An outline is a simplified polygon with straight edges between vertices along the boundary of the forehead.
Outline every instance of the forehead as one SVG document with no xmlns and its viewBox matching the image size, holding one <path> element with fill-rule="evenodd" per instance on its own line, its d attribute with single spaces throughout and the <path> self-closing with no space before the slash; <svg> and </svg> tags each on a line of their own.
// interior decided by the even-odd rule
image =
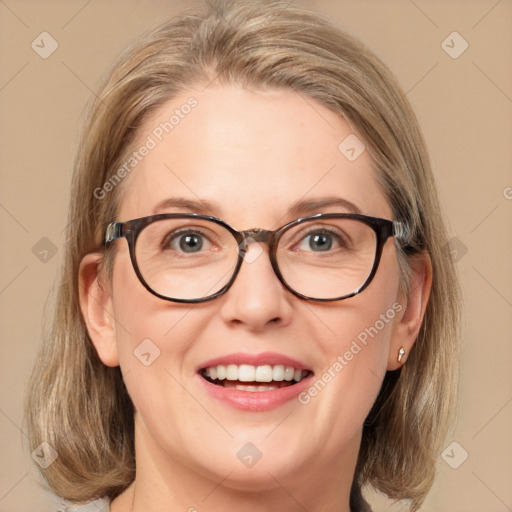
<svg viewBox="0 0 512 512">
<path fill-rule="evenodd" d="M 390 208 L 377 182 L 368 151 L 364 150 L 363 142 L 347 121 L 312 98 L 288 89 L 250 90 L 237 86 L 210 86 L 203 90 L 191 90 L 172 99 L 155 111 L 140 128 L 135 146 L 137 162 L 130 174 L 121 200 L 119 221 L 155 214 L 156 205 L 170 198 L 180 198 L 215 202 L 215 211 L 207 211 L 241 228 L 275 222 L 275 218 L 282 218 L 291 204 L 301 200 L 335 196 L 353 202 L 363 214 L 390 217 Z"/>
</svg>

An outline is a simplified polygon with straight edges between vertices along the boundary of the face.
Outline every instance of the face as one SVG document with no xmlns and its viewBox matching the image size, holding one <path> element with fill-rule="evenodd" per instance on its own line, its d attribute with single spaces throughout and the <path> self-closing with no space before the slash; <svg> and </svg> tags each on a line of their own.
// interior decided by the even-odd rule
<svg viewBox="0 0 512 512">
<path fill-rule="evenodd" d="M 363 422 L 377 395 L 386 369 L 390 368 L 390 347 L 394 346 L 402 308 L 399 295 L 399 273 L 393 237 L 385 243 L 379 268 L 369 287 L 358 295 L 342 301 L 321 303 L 302 300 L 286 290 L 273 272 L 266 245 L 252 244 L 233 286 L 222 296 L 201 304 L 182 304 L 165 301 L 149 293 L 135 275 L 125 238 L 115 242 L 115 257 L 109 306 L 116 321 L 113 327 L 114 346 L 107 364 L 120 365 L 136 411 L 137 461 L 174 474 L 191 474 L 220 481 L 229 475 L 226 485 L 243 490 L 275 486 L 268 473 L 284 485 L 288 482 L 312 481 L 327 473 L 338 474 L 356 462 Z M 117 220 L 126 221 L 159 213 L 198 213 L 216 216 L 240 231 L 252 228 L 275 229 L 301 216 L 323 213 L 352 213 L 349 203 L 306 207 L 293 213 L 288 210 L 299 201 L 313 203 L 330 197 L 350 202 L 365 215 L 392 219 L 390 207 L 378 185 L 367 150 L 351 162 L 337 147 L 354 132 L 346 121 L 317 102 L 289 90 L 251 91 L 236 87 L 210 87 L 178 96 L 155 112 L 140 130 L 137 147 L 147 144 L 148 136 L 155 142 L 125 181 Z M 243 364 L 251 366 L 271 366 L 275 377 L 282 366 L 302 370 L 300 382 L 290 385 L 265 383 L 275 389 L 255 391 L 257 384 L 246 383 L 253 391 L 208 382 L 202 374 L 205 368 Z M 177 109 L 181 113 L 169 133 L 162 128 Z M 195 107 L 182 109 L 191 95 L 196 99 Z M 95 343 L 102 357 L 107 342 Z M 209 209 L 190 204 L 208 201 Z"/>
</svg>

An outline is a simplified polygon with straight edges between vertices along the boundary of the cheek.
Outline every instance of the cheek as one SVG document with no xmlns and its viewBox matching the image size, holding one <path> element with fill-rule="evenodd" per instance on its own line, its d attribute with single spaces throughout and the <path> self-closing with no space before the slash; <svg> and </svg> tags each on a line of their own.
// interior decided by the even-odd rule
<svg viewBox="0 0 512 512">
<path fill-rule="evenodd" d="M 160 423 L 159 418 L 164 411 L 186 411 L 189 405 L 186 394 L 178 383 L 183 382 L 187 369 L 186 365 L 195 336 L 187 319 L 192 310 L 191 305 L 176 304 L 160 299 L 149 292 L 139 281 L 134 271 L 128 254 L 121 253 L 116 256 L 113 274 L 113 306 L 116 323 L 116 340 L 121 370 L 126 387 L 135 407 L 143 421 L 153 426 Z M 169 426 L 177 423 L 169 421 L 166 428 L 176 436 L 180 433 Z"/>
<path fill-rule="evenodd" d="M 152 296 L 142 285 L 134 272 L 127 250 L 117 253 L 113 271 L 113 305 L 116 324 L 116 337 L 120 354 L 126 358 L 126 352 L 133 351 L 140 342 L 147 338 L 156 341 L 161 335 L 162 325 L 157 320 L 158 316 L 155 312 L 154 306 L 156 297 Z"/>
<path fill-rule="evenodd" d="M 121 369 L 125 375 L 132 370 L 138 373 L 145 368 L 164 368 L 164 362 L 170 359 L 182 362 L 188 349 L 187 341 L 189 337 L 178 334 L 182 325 L 181 321 L 190 313 L 191 309 L 190 305 L 172 303 L 161 299 L 150 293 L 139 281 L 134 271 L 127 251 L 119 253 L 116 257 L 113 273 L 113 306 L 116 323 L 116 337 Z M 153 373 L 147 371 L 140 377 Z"/>
<path fill-rule="evenodd" d="M 360 399 L 368 392 L 372 396 L 378 388 L 386 372 L 390 343 L 397 311 L 400 307 L 390 296 L 387 301 L 381 296 L 376 304 L 370 304 L 367 298 L 363 299 L 361 294 L 361 300 L 355 298 L 350 307 L 344 310 L 321 315 L 323 322 L 331 328 L 333 334 L 322 343 L 323 347 L 325 364 L 322 374 L 315 377 L 327 384 L 333 383 L 332 388 L 336 388 L 338 396 L 349 394 Z M 319 382 L 317 388 L 323 385 Z"/>
<path fill-rule="evenodd" d="M 364 422 L 378 395 L 386 370 L 390 335 L 392 328 L 391 322 L 380 329 L 382 320 L 372 311 L 368 310 L 368 315 L 365 319 L 361 316 L 356 320 L 353 316 L 347 317 L 347 321 L 339 324 L 345 332 L 326 348 L 329 354 L 325 359 L 326 363 L 321 373 L 315 375 L 310 387 L 299 396 L 299 402 L 304 405 L 304 411 L 309 418 L 314 420 L 315 426 L 326 447 L 332 447 L 331 453 L 336 453 L 340 448 L 359 436 Z"/>
<path fill-rule="evenodd" d="M 344 431 L 346 435 L 355 434 L 362 425 L 378 394 L 386 372 L 393 330 L 403 306 L 397 300 L 399 279 L 398 266 L 392 258 L 383 258 L 382 265 L 369 287 L 360 294 L 346 301 L 326 308 L 317 308 L 315 312 L 325 326 L 329 327 L 330 334 L 324 338 L 319 346 L 323 352 L 324 367 L 322 372 L 316 375 L 310 387 L 299 398 L 302 403 L 316 409 L 315 416 L 329 418 L 323 424 L 333 426 L 338 432 Z"/>
<path fill-rule="evenodd" d="M 345 354 L 347 360 L 357 362 L 353 364 L 377 365 L 376 369 L 386 365 L 390 342 L 394 326 L 404 305 L 398 302 L 399 292 L 399 268 L 393 251 L 385 251 L 383 255 L 376 275 L 368 287 L 359 294 L 347 300 L 336 303 L 319 313 L 327 326 L 330 326 L 331 336 L 329 351 L 337 355 Z M 376 374 L 381 375 L 382 370 Z"/>
</svg>

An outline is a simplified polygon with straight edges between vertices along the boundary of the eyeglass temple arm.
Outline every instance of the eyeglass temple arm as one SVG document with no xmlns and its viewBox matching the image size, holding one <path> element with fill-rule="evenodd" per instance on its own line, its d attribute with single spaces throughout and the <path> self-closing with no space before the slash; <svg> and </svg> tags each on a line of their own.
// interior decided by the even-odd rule
<svg viewBox="0 0 512 512">
<path fill-rule="evenodd" d="M 106 245 L 122 237 L 124 235 L 122 234 L 123 228 L 123 223 L 119 222 L 111 222 L 107 227 L 105 234 L 105 245 Z"/>
<path fill-rule="evenodd" d="M 409 241 L 409 237 L 410 233 L 408 228 L 406 224 L 400 221 L 393 221 L 393 236 L 397 238 L 398 240 L 404 244 L 407 244 Z"/>
</svg>

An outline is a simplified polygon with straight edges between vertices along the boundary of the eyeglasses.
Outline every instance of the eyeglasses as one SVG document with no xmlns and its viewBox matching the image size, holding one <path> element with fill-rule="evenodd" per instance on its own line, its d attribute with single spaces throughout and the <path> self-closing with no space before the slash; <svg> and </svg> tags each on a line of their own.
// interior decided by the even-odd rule
<svg viewBox="0 0 512 512">
<path fill-rule="evenodd" d="M 268 244 L 270 262 L 276 275 L 285 288 L 297 297 L 307 300 L 322 302 L 343 300 L 362 292 L 371 282 L 377 271 L 384 244 L 390 236 L 404 243 L 407 237 L 407 228 L 402 222 L 356 214 L 319 214 L 294 220 L 274 231 L 259 229 L 238 231 L 217 217 L 193 214 L 163 214 L 122 222 L 113 222 L 108 225 L 105 235 L 105 246 L 122 237 L 127 239 L 131 260 L 136 274 L 147 290 L 161 299 L 182 303 L 199 303 L 214 299 L 224 294 L 233 284 L 243 262 L 252 263 L 248 248 L 253 242 Z"/>
</svg>

